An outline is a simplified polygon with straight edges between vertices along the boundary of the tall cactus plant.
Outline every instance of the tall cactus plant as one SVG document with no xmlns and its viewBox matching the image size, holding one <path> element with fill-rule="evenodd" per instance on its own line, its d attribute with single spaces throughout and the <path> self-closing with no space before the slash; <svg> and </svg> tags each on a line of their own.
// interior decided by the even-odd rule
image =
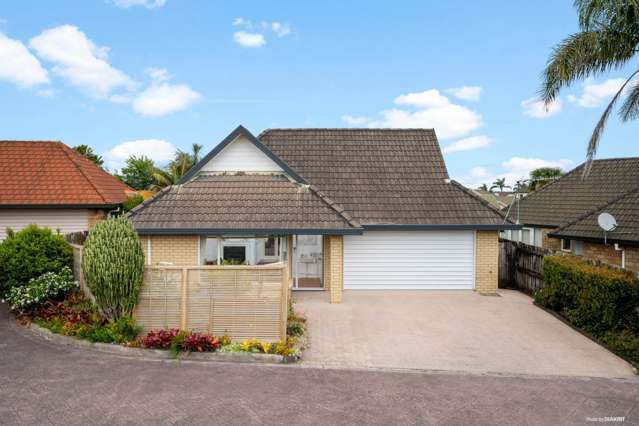
<svg viewBox="0 0 639 426">
<path fill-rule="evenodd" d="M 82 269 L 86 283 L 94 296 L 96 304 L 102 313 L 107 319 L 114 320 L 131 315 L 137 302 L 144 275 L 144 256 L 140 242 L 136 232 L 132 225 L 125 216 L 98 222 L 90 232 L 85 243 L 82 259 Z"/>
</svg>

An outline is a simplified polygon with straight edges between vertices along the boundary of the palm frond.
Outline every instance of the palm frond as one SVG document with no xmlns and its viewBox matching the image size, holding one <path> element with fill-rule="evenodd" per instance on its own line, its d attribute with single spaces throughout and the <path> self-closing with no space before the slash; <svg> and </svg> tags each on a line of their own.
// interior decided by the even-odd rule
<svg viewBox="0 0 639 426">
<path fill-rule="evenodd" d="M 619 111 L 619 116 L 621 120 L 625 122 L 635 119 L 639 116 L 639 81 L 635 80 L 632 85 L 626 92 L 627 96 Z"/>
<path fill-rule="evenodd" d="M 635 47 L 637 43 L 636 37 L 604 29 L 596 31 L 586 31 L 571 35 L 554 48 L 549 61 L 543 73 L 543 82 L 540 91 L 540 95 L 546 106 L 554 101 L 560 90 L 578 80 L 604 73 L 614 69 L 620 69 L 635 53 Z"/>
<path fill-rule="evenodd" d="M 623 93 L 625 88 L 628 84 L 639 72 L 639 70 L 637 70 L 627 79 L 614 96 L 604 111 L 597 124 L 594 129 L 588 144 L 586 161 L 582 175 L 583 179 L 589 174 L 592 167 L 592 161 L 597 150 L 600 138 L 606 123 L 614 106 Z"/>
</svg>

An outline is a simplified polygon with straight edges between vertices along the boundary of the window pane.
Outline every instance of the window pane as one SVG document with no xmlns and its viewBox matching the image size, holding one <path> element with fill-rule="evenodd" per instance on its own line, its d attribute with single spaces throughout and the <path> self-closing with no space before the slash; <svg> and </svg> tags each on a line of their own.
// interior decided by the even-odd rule
<svg viewBox="0 0 639 426">
<path fill-rule="evenodd" d="M 566 251 L 570 251 L 571 249 L 571 240 L 567 239 L 562 239 L 562 250 Z"/>
<path fill-rule="evenodd" d="M 268 237 L 265 243 L 265 256 L 274 256 L 276 255 L 275 250 L 275 238 L 273 237 Z"/>
<path fill-rule="evenodd" d="M 531 244 L 531 230 L 529 229 L 523 229 L 522 232 L 522 242 L 526 244 Z"/>
</svg>

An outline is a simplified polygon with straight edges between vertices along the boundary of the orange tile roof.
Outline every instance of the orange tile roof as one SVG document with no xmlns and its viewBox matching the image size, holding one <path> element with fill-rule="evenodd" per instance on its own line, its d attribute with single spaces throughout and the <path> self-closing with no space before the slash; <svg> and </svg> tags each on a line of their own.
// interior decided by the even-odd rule
<svg viewBox="0 0 639 426">
<path fill-rule="evenodd" d="M 51 141 L 0 141 L 0 206 L 39 205 L 76 206 L 111 206 L 119 204 L 126 200 L 134 192 L 128 186 L 61 142 Z"/>
</svg>

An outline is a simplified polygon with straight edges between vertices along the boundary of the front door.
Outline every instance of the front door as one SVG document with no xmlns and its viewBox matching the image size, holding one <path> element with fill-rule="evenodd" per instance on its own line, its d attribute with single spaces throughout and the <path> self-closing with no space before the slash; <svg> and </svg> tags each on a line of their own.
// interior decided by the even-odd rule
<svg viewBox="0 0 639 426">
<path fill-rule="evenodd" d="M 295 249 L 294 284 L 296 289 L 323 289 L 322 276 L 322 235 L 296 235 Z"/>
</svg>

